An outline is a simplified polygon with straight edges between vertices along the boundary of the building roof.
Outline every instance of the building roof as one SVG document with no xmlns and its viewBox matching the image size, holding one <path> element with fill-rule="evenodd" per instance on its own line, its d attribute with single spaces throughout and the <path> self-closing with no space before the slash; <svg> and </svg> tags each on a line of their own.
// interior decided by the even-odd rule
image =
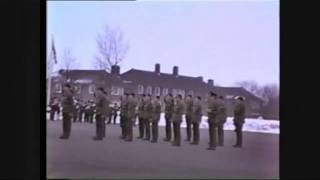
<svg viewBox="0 0 320 180">
<path fill-rule="evenodd" d="M 206 90 L 206 84 L 203 82 L 201 77 L 193 77 L 181 75 L 176 76 L 172 74 L 164 73 L 157 73 L 153 71 L 148 71 L 135 69 L 131 69 L 121 75 L 122 79 L 132 81 L 138 84 L 155 86 L 171 88 L 179 88 L 191 90 L 195 89 L 200 90 Z"/>
</svg>

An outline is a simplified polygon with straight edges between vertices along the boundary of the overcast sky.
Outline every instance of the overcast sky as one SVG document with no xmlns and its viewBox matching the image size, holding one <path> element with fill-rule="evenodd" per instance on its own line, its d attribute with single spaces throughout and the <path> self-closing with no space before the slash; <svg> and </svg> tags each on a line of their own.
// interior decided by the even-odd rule
<svg viewBox="0 0 320 180">
<path fill-rule="evenodd" d="M 162 72 L 171 73 L 174 65 L 179 66 L 179 74 L 191 76 L 203 76 L 204 80 L 214 79 L 215 83 L 224 86 L 233 86 L 235 82 L 247 80 L 254 80 L 261 84 L 274 83 L 279 84 L 279 1 L 240 1 L 236 1 L 155 1 L 146 1 L 134 2 L 124 1 L 120 2 L 102 1 L 91 2 L 79 1 L 51 1 L 47 2 L 47 35 L 49 46 L 51 42 L 51 35 L 53 35 L 57 52 L 58 60 L 55 70 L 61 67 L 63 50 L 69 47 L 78 61 L 78 69 L 93 69 L 94 56 L 97 52 L 96 38 L 98 33 L 102 31 L 105 25 L 123 30 L 124 38 L 130 41 L 130 48 L 121 66 L 121 73 L 133 68 L 154 71 L 154 63 L 160 63 Z"/>
</svg>

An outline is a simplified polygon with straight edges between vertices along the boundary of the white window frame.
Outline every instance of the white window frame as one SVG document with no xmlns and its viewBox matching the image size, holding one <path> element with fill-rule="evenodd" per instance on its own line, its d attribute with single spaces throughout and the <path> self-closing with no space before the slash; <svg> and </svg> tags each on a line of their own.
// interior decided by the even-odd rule
<svg viewBox="0 0 320 180">
<path fill-rule="evenodd" d="M 81 85 L 79 84 L 77 85 L 75 85 L 75 92 L 78 94 L 82 93 L 81 92 Z"/>
<path fill-rule="evenodd" d="M 194 96 L 194 91 L 193 90 L 189 90 L 188 93 L 188 95 L 192 95 L 193 98 Z"/>
<path fill-rule="evenodd" d="M 62 93 L 62 85 L 60 83 L 56 83 L 58 84 L 55 84 L 55 92 L 58 93 Z"/>
<path fill-rule="evenodd" d="M 116 96 L 124 95 L 123 94 L 124 90 L 123 87 L 113 86 L 112 85 L 110 94 Z"/>
<path fill-rule="evenodd" d="M 178 90 L 178 95 L 179 93 L 182 97 L 183 99 L 185 96 L 185 90 L 179 89 Z"/>
<path fill-rule="evenodd" d="M 138 85 L 138 94 L 143 94 L 144 92 L 144 86 L 142 85 Z"/>
<path fill-rule="evenodd" d="M 95 86 L 94 84 L 90 84 L 88 88 L 89 94 L 94 94 L 95 92 L 96 87 Z"/>
<path fill-rule="evenodd" d="M 234 97 L 234 95 L 226 95 L 226 99 L 233 99 Z"/>
<path fill-rule="evenodd" d="M 162 92 L 163 96 L 166 96 L 167 95 L 169 91 L 168 92 L 168 88 L 163 88 Z"/>
<path fill-rule="evenodd" d="M 147 86 L 146 93 L 147 94 L 153 95 L 152 94 L 152 86 Z"/>
<path fill-rule="evenodd" d="M 156 87 L 154 90 L 155 93 L 154 93 L 156 96 L 160 96 L 161 93 L 160 88 L 161 87 Z"/>
<path fill-rule="evenodd" d="M 178 90 L 173 88 L 172 90 L 172 94 L 174 97 L 178 94 Z"/>
</svg>

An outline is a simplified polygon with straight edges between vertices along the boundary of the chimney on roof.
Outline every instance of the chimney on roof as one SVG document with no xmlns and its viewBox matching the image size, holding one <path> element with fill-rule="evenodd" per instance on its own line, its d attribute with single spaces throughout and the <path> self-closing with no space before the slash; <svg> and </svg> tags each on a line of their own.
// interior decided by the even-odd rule
<svg viewBox="0 0 320 180">
<path fill-rule="evenodd" d="M 174 76 L 178 76 L 178 66 L 174 66 L 173 69 L 173 74 Z"/>
<path fill-rule="evenodd" d="M 120 73 L 120 66 L 116 65 L 113 65 L 111 68 L 111 74 L 114 75 L 119 75 Z"/>
<path fill-rule="evenodd" d="M 211 87 L 215 86 L 214 85 L 214 81 L 211 79 L 208 80 L 208 85 Z"/>
<path fill-rule="evenodd" d="M 158 63 L 156 64 L 155 65 L 155 72 L 159 74 L 160 72 L 160 64 Z"/>
</svg>

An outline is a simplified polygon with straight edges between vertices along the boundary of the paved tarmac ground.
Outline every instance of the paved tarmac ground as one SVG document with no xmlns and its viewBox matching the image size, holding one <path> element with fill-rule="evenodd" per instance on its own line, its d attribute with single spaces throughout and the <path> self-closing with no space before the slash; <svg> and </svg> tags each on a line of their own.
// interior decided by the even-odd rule
<svg viewBox="0 0 320 180">
<path fill-rule="evenodd" d="M 251 178 L 255 179 L 268 178 L 279 178 L 279 135 L 271 134 L 244 132 L 244 141 L 242 149 L 231 147 L 235 142 L 235 133 L 232 131 L 225 131 L 225 147 L 218 147 L 216 151 L 205 150 L 208 146 L 208 129 L 200 129 L 200 144 L 196 146 L 183 141 L 186 137 L 185 128 L 181 128 L 182 142 L 181 147 L 171 146 L 171 143 L 162 140 L 165 135 L 165 131 L 164 127 L 159 127 L 159 138 L 158 143 L 153 143 L 135 138 L 138 136 L 138 127 L 134 127 L 134 141 L 132 142 L 125 142 L 119 138 L 120 134 L 120 129 L 119 125 L 106 125 L 106 138 L 102 141 L 95 141 L 91 139 L 95 134 L 95 125 L 87 123 L 73 123 L 72 128 L 71 137 L 67 140 L 58 139 L 62 131 L 62 121 L 47 121 L 47 178 L 87 178 L 104 178 L 115 179 L 132 178 L 136 179 L 143 178 L 234 178 Z"/>
</svg>

